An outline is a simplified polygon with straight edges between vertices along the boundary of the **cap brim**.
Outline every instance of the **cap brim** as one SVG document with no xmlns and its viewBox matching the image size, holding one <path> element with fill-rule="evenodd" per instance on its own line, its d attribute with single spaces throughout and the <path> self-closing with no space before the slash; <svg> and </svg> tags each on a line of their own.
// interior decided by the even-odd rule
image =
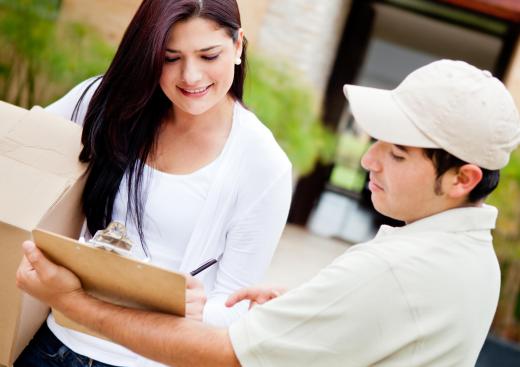
<svg viewBox="0 0 520 367">
<path fill-rule="evenodd" d="M 344 93 L 349 102 L 352 113 L 356 121 L 367 134 L 375 139 L 399 145 L 426 148 L 436 148 L 440 147 L 421 132 L 401 109 L 389 90 L 385 90 L 367 87 L 352 85 L 345 85 L 343 88 Z"/>
</svg>

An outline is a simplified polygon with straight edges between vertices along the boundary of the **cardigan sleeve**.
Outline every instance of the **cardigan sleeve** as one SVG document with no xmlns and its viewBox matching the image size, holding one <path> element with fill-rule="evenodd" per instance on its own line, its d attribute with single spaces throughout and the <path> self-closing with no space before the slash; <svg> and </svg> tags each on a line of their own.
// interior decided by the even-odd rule
<svg viewBox="0 0 520 367">
<path fill-rule="evenodd" d="M 292 171 L 289 163 L 285 170 L 261 193 L 247 210 L 232 222 L 230 229 L 227 233 L 225 250 L 216 275 L 215 286 L 209 295 L 204 311 L 203 318 L 205 322 L 218 326 L 228 326 L 247 311 L 248 302 L 242 302 L 231 308 L 227 308 L 224 304 L 229 295 L 239 289 L 260 282 L 263 278 L 268 268 L 286 222 L 291 198 L 292 182 Z M 254 180 L 254 176 L 249 179 Z"/>
<path fill-rule="evenodd" d="M 101 81 L 101 77 L 92 77 L 78 84 L 62 97 L 49 105 L 45 109 L 46 111 L 64 118 L 68 120 L 72 120 L 76 123 L 82 126 L 89 103 L 94 93 Z M 84 96 L 79 107 L 77 115 L 75 119 L 73 119 L 73 112 L 78 102 L 84 93 Z"/>
</svg>

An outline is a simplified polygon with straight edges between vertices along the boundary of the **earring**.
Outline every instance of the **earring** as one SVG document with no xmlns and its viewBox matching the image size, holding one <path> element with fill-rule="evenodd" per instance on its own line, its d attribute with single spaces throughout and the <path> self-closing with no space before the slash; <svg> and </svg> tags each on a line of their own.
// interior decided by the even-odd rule
<svg viewBox="0 0 520 367">
<path fill-rule="evenodd" d="M 237 57 L 235 61 L 235 65 L 237 65 L 237 66 L 241 64 L 242 61 L 240 57 Z"/>
</svg>

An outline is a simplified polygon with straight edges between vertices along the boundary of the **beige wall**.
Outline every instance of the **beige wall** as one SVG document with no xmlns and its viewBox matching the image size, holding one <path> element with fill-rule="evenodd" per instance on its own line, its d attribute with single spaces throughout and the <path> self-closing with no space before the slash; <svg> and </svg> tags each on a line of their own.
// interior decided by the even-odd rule
<svg viewBox="0 0 520 367">
<path fill-rule="evenodd" d="M 350 0 L 329 0 L 325 1 L 307 0 L 238 0 L 244 31 L 252 47 L 261 50 L 262 54 L 272 58 L 273 62 L 284 60 L 297 68 L 314 88 L 319 100 L 323 96 L 335 56 L 340 36 L 350 4 Z M 118 44 L 131 18 L 142 0 L 64 0 L 63 17 L 83 21 L 96 27 L 114 45 Z"/>
<path fill-rule="evenodd" d="M 63 11 L 62 16 L 68 19 L 83 21 L 99 29 L 106 39 L 113 44 L 118 44 L 127 26 L 142 0 L 64 0 Z M 255 44 L 267 9 L 269 4 L 272 0 L 238 0 L 239 7 L 241 12 L 242 24 L 248 39 L 251 45 Z"/>
<path fill-rule="evenodd" d="M 505 80 L 505 83 L 515 99 L 518 108 L 520 109 L 520 40 L 517 45 L 515 53 L 509 67 L 508 73 Z"/>
<path fill-rule="evenodd" d="M 265 16 L 269 6 L 272 1 L 278 1 L 276 0 L 238 0 L 238 2 L 241 14 L 242 25 L 246 36 L 250 44 L 254 47 L 257 43 L 259 34 L 262 26 L 265 20 Z"/>
<path fill-rule="evenodd" d="M 135 13 L 142 0 L 64 0 L 62 16 L 68 19 L 81 21 L 91 25 L 100 30 L 106 39 L 113 44 L 118 44 L 128 24 Z"/>
<path fill-rule="evenodd" d="M 350 7 L 351 0 L 328 0 L 324 1 L 308 0 L 271 0 L 267 9 L 258 37 L 258 48 L 263 50 L 263 55 L 270 57 L 273 62 L 287 62 L 301 72 L 313 88 L 319 100 L 323 98 L 336 55 L 338 46 Z"/>
</svg>

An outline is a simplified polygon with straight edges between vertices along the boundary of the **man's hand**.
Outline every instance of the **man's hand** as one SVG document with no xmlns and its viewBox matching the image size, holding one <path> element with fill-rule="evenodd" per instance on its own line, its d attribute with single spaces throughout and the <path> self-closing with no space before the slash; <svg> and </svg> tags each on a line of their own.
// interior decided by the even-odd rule
<svg viewBox="0 0 520 367">
<path fill-rule="evenodd" d="M 281 295 L 281 294 L 285 293 L 286 289 L 281 287 L 259 286 L 251 287 L 244 288 L 236 292 L 230 296 L 226 302 L 226 307 L 231 307 L 237 303 L 244 300 L 250 300 L 249 310 L 255 305 L 258 304 L 262 304 Z"/>
<path fill-rule="evenodd" d="M 66 305 L 68 301 L 73 300 L 75 296 L 83 292 L 80 280 L 71 272 L 67 269 L 57 265 L 48 260 L 36 246 L 32 241 L 27 241 L 22 244 L 24 255 L 16 274 L 16 283 L 19 288 L 53 307 L 60 309 Z"/>
<path fill-rule="evenodd" d="M 186 317 L 189 318 L 200 321 L 202 321 L 203 317 L 203 311 L 205 304 L 207 300 L 202 282 L 192 276 L 188 275 L 186 277 Z"/>
</svg>

